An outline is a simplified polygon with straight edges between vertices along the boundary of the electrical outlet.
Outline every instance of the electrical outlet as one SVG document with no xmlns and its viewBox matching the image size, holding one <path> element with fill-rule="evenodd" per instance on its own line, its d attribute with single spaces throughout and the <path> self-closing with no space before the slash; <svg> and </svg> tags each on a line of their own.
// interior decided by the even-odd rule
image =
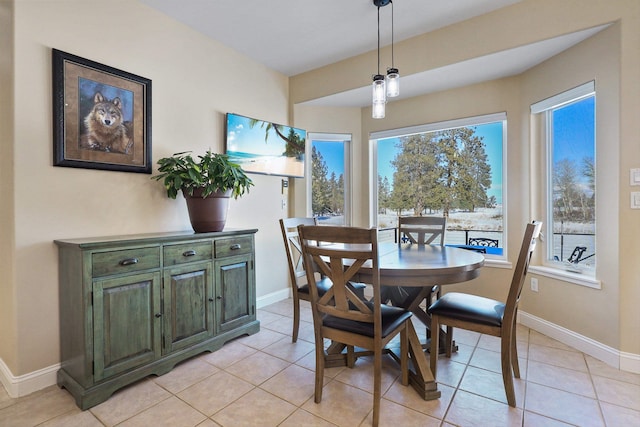
<svg viewBox="0 0 640 427">
<path fill-rule="evenodd" d="M 530 284 L 531 286 L 531 290 L 534 292 L 538 292 L 538 279 L 536 278 L 531 278 Z"/>
</svg>

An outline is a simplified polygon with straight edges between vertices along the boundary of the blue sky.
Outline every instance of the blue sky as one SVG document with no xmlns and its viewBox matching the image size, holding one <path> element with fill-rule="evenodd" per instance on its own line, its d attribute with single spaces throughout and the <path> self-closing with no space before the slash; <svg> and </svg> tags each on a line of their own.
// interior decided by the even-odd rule
<svg viewBox="0 0 640 427">
<path fill-rule="evenodd" d="M 565 159 L 569 159 L 575 162 L 580 172 L 582 165 L 583 157 L 595 158 L 594 127 L 595 129 L 595 97 L 590 97 L 555 110 L 554 109 L 553 137 L 554 141 L 553 152 L 554 161 Z"/>
<path fill-rule="evenodd" d="M 267 122 L 261 122 L 257 124 L 252 128 L 250 125 L 250 118 L 234 114 L 227 114 L 227 122 L 226 149 L 233 152 L 246 153 L 263 156 L 281 156 L 285 150 L 286 142 L 276 134 L 275 130 L 270 129 L 267 141 L 265 143 L 265 133 Z M 306 138 L 306 132 L 302 130 L 294 128 L 294 131 L 299 134 L 302 138 Z M 283 132 L 286 136 L 289 132 L 289 127 L 284 126 Z M 264 123 L 264 126 L 259 126 Z"/>
<path fill-rule="evenodd" d="M 319 141 L 317 140 L 312 143 L 321 153 L 328 169 L 329 178 L 334 171 L 337 177 L 344 173 L 344 145 L 342 142 L 330 141 Z"/>
</svg>

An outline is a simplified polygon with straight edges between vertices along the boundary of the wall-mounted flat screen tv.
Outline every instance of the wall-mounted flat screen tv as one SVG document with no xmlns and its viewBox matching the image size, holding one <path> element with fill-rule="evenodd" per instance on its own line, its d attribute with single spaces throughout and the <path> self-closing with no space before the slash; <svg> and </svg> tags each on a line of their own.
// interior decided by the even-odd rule
<svg viewBox="0 0 640 427">
<path fill-rule="evenodd" d="M 233 113 L 226 113 L 226 152 L 233 161 L 240 164 L 246 172 L 273 175 L 303 178 L 305 169 L 305 155 L 306 131 L 301 129 L 250 118 Z"/>
</svg>

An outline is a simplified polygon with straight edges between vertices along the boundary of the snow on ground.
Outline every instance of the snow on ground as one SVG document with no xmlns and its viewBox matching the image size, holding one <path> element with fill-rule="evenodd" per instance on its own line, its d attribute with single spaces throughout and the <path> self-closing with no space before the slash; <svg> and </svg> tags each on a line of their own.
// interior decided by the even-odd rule
<svg viewBox="0 0 640 427">
<path fill-rule="evenodd" d="M 484 208 L 478 209 L 474 212 L 454 211 L 450 213 L 447 223 L 447 231 L 445 237 L 445 244 L 466 244 L 467 237 L 484 237 L 498 240 L 500 248 L 505 245 L 502 227 L 502 208 L 499 206 L 495 208 Z M 594 253 L 595 249 L 595 224 L 576 223 L 568 222 L 556 227 L 553 237 L 553 253 L 564 261 L 568 259 L 576 246 L 583 246 L 587 248 L 583 255 L 585 257 Z M 387 210 L 387 214 L 378 214 L 379 241 L 394 241 L 397 224 L 397 213 Z M 344 220 L 342 216 L 324 217 L 320 223 L 342 225 Z M 592 256 L 580 262 L 580 265 L 593 266 L 596 258 Z M 440 211 L 426 214 L 432 216 L 443 215 Z M 413 211 L 403 211 L 402 215 L 411 216 Z M 544 221 L 544 217 L 539 219 Z"/>
</svg>

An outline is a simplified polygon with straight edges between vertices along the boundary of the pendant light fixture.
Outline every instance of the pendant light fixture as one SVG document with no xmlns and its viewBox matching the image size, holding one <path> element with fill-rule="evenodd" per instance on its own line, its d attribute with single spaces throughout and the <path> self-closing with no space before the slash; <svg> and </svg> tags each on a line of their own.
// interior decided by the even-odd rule
<svg viewBox="0 0 640 427">
<path fill-rule="evenodd" d="M 373 75 L 372 90 L 372 118 L 380 119 L 385 117 L 386 97 L 395 97 L 399 95 L 399 73 L 394 64 L 393 39 L 393 4 L 392 0 L 373 0 L 373 4 L 377 7 L 377 39 L 378 43 L 377 48 L 377 74 Z M 392 41 L 391 45 L 392 59 L 392 66 L 388 68 L 386 77 L 380 74 L 380 8 L 389 4 L 392 3 Z"/>
<path fill-rule="evenodd" d="M 386 84 L 385 77 L 380 74 L 380 7 L 386 5 L 388 2 L 384 4 L 385 0 L 373 0 L 373 4 L 377 6 L 377 61 L 377 74 L 373 75 L 372 92 L 372 118 L 377 119 L 385 118 L 386 90 Z"/>
<path fill-rule="evenodd" d="M 394 15 L 393 2 L 390 0 L 392 8 L 391 9 L 392 20 L 391 21 L 391 55 L 392 63 L 391 67 L 387 69 L 386 83 L 387 97 L 397 97 L 399 94 L 399 80 L 400 78 L 398 69 L 394 66 Z"/>
</svg>

